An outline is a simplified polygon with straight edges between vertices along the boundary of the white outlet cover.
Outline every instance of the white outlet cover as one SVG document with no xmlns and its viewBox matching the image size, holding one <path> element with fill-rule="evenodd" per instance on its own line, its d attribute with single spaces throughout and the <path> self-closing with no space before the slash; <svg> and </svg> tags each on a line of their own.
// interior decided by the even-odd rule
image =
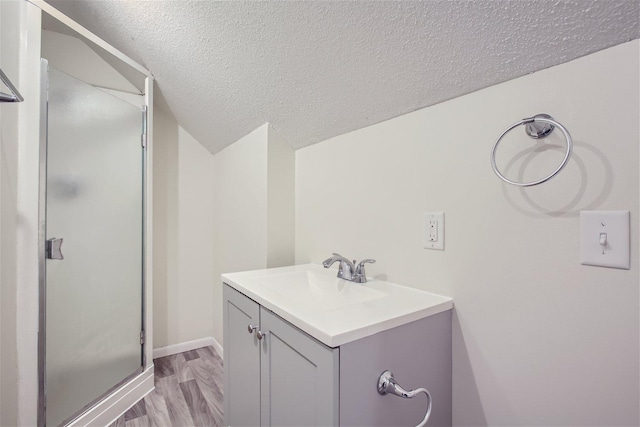
<svg viewBox="0 0 640 427">
<path fill-rule="evenodd" d="M 423 247 L 427 249 L 444 250 L 444 212 L 423 212 Z M 431 221 L 436 221 L 437 228 L 436 232 L 437 240 L 434 241 L 430 239 L 431 234 L 430 225 Z"/>
<path fill-rule="evenodd" d="M 580 211 L 580 226 L 581 264 L 624 269 L 630 269 L 630 216 L 629 211 Z M 601 233 L 606 233 L 606 243 L 603 247 L 600 243 Z"/>
</svg>

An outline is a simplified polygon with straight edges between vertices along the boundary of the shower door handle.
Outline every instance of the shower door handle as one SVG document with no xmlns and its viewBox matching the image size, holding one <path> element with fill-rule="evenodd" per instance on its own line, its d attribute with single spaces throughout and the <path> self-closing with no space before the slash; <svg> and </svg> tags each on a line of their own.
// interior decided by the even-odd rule
<svg viewBox="0 0 640 427">
<path fill-rule="evenodd" d="M 46 241 L 46 258 L 56 260 L 63 260 L 64 257 L 61 251 L 61 247 L 63 242 L 63 238 L 51 238 Z"/>
</svg>

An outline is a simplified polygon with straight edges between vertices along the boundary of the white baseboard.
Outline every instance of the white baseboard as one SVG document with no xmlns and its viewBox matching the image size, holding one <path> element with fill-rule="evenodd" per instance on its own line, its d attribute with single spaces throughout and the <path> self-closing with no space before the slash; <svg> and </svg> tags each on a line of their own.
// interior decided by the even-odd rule
<svg viewBox="0 0 640 427">
<path fill-rule="evenodd" d="M 223 348 L 217 340 L 213 337 L 211 337 L 213 341 L 213 344 L 212 344 L 214 348 L 220 357 L 223 358 Z"/>
<path fill-rule="evenodd" d="M 223 357 L 223 348 L 213 336 L 200 339 L 157 348 L 153 350 L 153 358 L 165 357 L 167 356 L 208 346 L 213 346 L 220 356 Z"/>
</svg>

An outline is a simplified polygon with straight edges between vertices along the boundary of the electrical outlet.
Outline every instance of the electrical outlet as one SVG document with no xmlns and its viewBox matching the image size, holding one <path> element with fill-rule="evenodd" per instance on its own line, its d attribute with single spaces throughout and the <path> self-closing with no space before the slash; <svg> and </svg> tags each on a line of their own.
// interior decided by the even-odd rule
<svg viewBox="0 0 640 427">
<path fill-rule="evenodd" d="M 423 247 L 427 249 L 444 250 L 444 212 L 423 212 Z"/>
</svg>

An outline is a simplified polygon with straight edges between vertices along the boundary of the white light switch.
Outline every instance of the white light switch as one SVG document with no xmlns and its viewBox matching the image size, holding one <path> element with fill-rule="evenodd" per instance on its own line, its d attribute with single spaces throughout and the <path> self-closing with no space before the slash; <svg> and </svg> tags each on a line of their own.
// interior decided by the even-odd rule
<svg viewBox="0 0 640 427">
<path fill-rule="evenodd" d="M 581 264 L 626 269 L 630 269 L 630 248 L 629 211 L 580 211 Z"/>
<path fill-rule="evenodd" d="M 424 226 L 423 233 L 423 247 L 429 249 L 444 250 L 444 212 L 423 212 L 423 222 Z"/>
</svg>

